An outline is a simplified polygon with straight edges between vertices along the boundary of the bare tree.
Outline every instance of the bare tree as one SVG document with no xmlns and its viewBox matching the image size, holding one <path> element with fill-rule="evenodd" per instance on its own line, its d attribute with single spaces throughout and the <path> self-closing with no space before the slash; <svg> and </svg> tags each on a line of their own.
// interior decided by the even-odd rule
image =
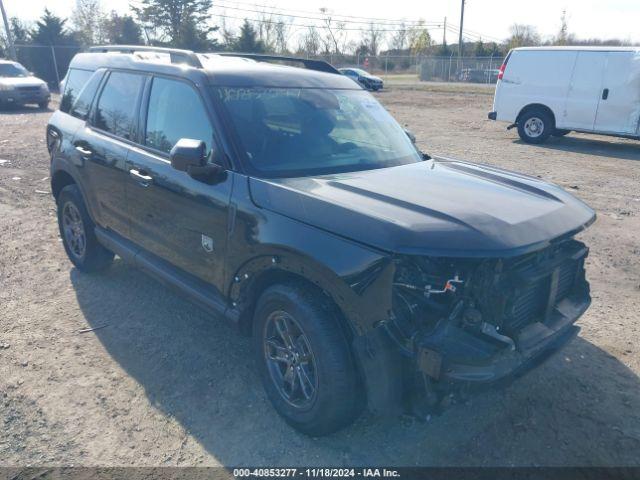
<svg viewBox="0 0 640 480">
<path fill-rule="evenodd" d="M 371 22 L 368 29 L 364 33 L 364 37 L 361 45 L 366 47 L 368 53 L 373 56 L 377 56 L 382 42 L 383 41 L 385 32 L 381 31 L 380 27 Z"/>
<path fill-rule="evenodd" d="M 308 55 L 314 56 L 319 54 L 322 47 L 322 41 L 321 36 L 315 27 L 308 27 L 307 31 L 300 36 L 297 51 L 300 53 L 304 53 Z"/>
<path fill-rule="evenodd" d="M 407 36 L 408 45 L 413 55 L 417 55 L 425 53 L 432 44 L 432 39 L 425 25 L 424 20 L 420 19 L 417 24 L 409 29 Z"/>
<path fill-rule="evenodd" d="M 394 50 L 401 51 L 405 49 L 407 44 L 408 38 L 408 31 L 405 23 L 402 21 L 399 26 L 398 30 L 393 34 L 390 43 L 390 47 Z"/>
<path fill-rule="evenodd" d="M 330 11 L 324 7 L 319 9 L 324 17 L 323 22 L 327 32 L 325 36 L 321 39 L 324 47 L 325 53 L 332 53 L 332 51 L 337 54 L 342 53 L 348 41 L 348 39 L 345 22 L 333 20 Z"/>
<path fill-rule="evenodd" d="M 222 41 L 224 48 L 228 49 L 232 49 L 235 42 L 235 34 L 233 30 L 228 26 L 226 20 L 226 16 L 223 14 L 220 18 L 220 33 Z"/>
<path fill-rule="evenodd" d="M 258 14 L 257 27 L 258 38 L 263 44 L 267 51 L 274 51 L 276 30 L 275 26 L 276 24 L 273 13 L 264 11 L 263 11 Z"/>
<path fill-rule="evenodd" d="M 76 0 L 76 4 L 71 17 L 73 29 L 79 41 L 85 45 L 92 45 L 98 43 L 103 43 L 105 40 L 104 28 L 106 19 L 100 0 Z"/>
<path fill-rule="evenodd" d="M 540 44 L 540 36 L 534 26 L 523 24 L 513 24 L 510 28 L 510 36 L 506 42 L 508 49 L 526 46 L 535 46 Z"/>
<path fill-rule="evenodd" d="M 275 51 L 278 53 L 287 53 L 289 49 L 288 48 L 288 42 L 290 34 L 292 19 L 284 17 L 279 17 L 275 25 Z"/>
</svg>

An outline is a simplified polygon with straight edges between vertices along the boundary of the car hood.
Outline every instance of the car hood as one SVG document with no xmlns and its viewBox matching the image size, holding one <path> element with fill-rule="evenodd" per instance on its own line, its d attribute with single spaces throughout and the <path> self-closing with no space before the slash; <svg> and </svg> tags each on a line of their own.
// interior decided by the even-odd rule
<svg viewBox="0 0 640 480">
<path fill-rule="evenodd" d="M 379 77 L 371 75 L 367 75 L 362 77 L 366 78 L 364 79 L 372 80 L 378 82 L 382 82 L 382 79 Z"/>
<path fill-rule="evenodd" d="M 29 77 L 0 77 L 0 82 L 4 85 L 8 85 L 16 87 L 23 86 L 38 86 L 45 85 L 44 81 L 36 77 L 31 76 Z"/>
<path fill-rule="evenodd" d="M 279 179 L 250 179 L 251 196 L 256 205 L 358 242 L 392 253 L 466 257 L 505 257 L 518 255 L 546 247 L 550 242 L 575 234 L 595 220 L 595 212 L 585 204 L 559 187 L 534 178 L 491 167 L 445 158 L 435 158 L 428 161 L 381 169 L 314 177 Z"/>
</svg>

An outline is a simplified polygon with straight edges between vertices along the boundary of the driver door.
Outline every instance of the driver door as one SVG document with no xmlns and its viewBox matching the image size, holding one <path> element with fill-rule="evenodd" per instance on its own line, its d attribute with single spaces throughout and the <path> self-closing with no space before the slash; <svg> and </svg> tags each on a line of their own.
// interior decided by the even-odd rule
<svg viewBox="0 0 640 480">
<path fill-rule="evenodd" d="M 179 139 L 188 138 L 205 141 L 209 155 L 209 162 L 213 161 L 214 137 L 212 118 L 203 99 L 193 84 L 185 80 L 157 76 L 150 79 L 145 91 L 145 98 L 139 138 L 141 145 L 130 150 L 127 161 L 128 177 L 126 188 L 129 210 L 131 239 L 146 250 L 167 261 L 173 265 L 221 289 L 223 281 L 228 209 L 231 191 L 232 175 L 225 175 L 215 184 L 208 184 L 194 179 L 186 173 L 172 169 L 168 153 Z"/>
</svg>

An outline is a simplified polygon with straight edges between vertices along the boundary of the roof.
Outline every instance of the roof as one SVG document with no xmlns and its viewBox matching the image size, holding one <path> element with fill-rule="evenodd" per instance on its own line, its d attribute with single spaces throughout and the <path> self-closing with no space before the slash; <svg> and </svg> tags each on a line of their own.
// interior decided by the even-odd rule
<svg viewBox="0 0 640 480">
<path fill-rule="evenodd" d="M 640 46 L 617 47 L 613 46 L 544 46 L 542 47 L 521 47 L 513 49 L 516 51 L 536 51 L 540 50 L 555 51 L 608 51 L 633 52 L 640 53 Z"/>
<path fill-rule="evenodd" d="M 119 47 L 99 47 L 87 53 L 76 54 L 69 67 L 92 70 L 100 68 L 115 68 L 186 77 L 197 83 L 202 82 L 219 86 L 250 87 L 274 87 L 356 89 L 362 88 L 350 79 L 339 74 L 279 64 L 270 62 L 279 60 L 314 63 L 303 59 L 297 59 L 286 57 L 261 56 L 246 54 L 219 54 L 215 53 L 197 54 L 187 51 L 142 47 Z M 258 61 L 247 56 L 263 59 L 270 61 Z M 327 63 L 325 68 L 335 70 Z"/>
</svg>

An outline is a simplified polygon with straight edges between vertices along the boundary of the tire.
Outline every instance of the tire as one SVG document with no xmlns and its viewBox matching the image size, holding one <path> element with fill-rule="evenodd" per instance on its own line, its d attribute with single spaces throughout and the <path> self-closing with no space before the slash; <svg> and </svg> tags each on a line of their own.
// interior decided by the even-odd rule
<svg viewBox="0 0 640 480">
<path fill-rule="evenodd" d="M 545 110 L 538 108 L 533 108 L 523 113 L 518 120 L 518 132 L 520 137 L 524 142 L 534 144 L 540 144 L 546 141 L 555 129 L 553 117 Z"/>
<path fill-rule="evenodd" d="M 311 288 L 289 284 L 271 286 L 261 296 L 256 307 L 253 326 L 254 345 L 259 371 L 268 397 L 276 410 L 286 422 L 302 433 L 313 436 L 326 435 L 345 427 L 353 422 L 362 410 L 362 397 L 358 373 L 345 335 L 333 310 L 323 296 Z M 279 333 L 278 325 L 285 325 L 286 335 Z M 290 339 L 293 349 L 287 349 L 286 336 Z M 286 382 L 287 373 L 291 373 L 292 382 Z"/>
<path fill-rule="evenodd" d="M 561 137 L 565 136 L 571 132 L 570 130 L 560 129 L 555 128 L 551 135 L 555 137 Z"/>
<path fill-rule="evenodd" d="M 89 215 L 79 189 L 76 184 L 72 184 L 63 188 L 57 197 L 57 212 L 59 229 L 65 250 L 72 263 L 82 272 L 97 272 L 105 269 L 113 262 L 114 254 L 99 243 L 94 232 L 95 225 Z"/>
<path fill-rule="evenodd" d="M 48 109 L 49 105 L 49 101 L 38 102 L 38 107 L 41 109 Z"/>
</svg>

